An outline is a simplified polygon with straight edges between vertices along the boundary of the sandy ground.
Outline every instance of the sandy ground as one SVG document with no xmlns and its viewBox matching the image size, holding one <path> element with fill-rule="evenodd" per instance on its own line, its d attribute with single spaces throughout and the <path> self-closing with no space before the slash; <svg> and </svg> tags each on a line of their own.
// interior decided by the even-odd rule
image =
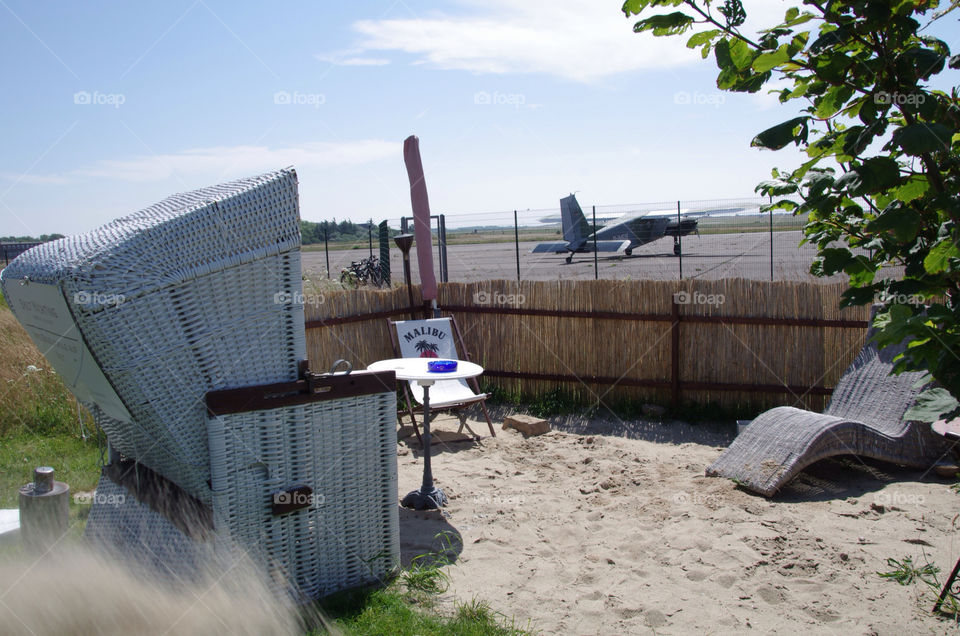
<svg viewBox="0 0 960 636">
<path fill-rule="evenodd" d="M 770 280 L 770 249 L 769 234 L 755 233 L 693 236 L 684 238 L 683 273 L 685 278 L 717 279 L 735 277 Z M 455 282 L 498 279 L 517 280 L 517 256 L 514 242 L 448 246 L 448 280 Z M 672 241 L 662 239 L 634 249 L 633 256 L 599 255 L 595 274 L 604 279 L 679 279 L 681 261 L 672 254 Z M 521 242 L 520 247 L 520 279 L 526 280 L 593 279 L 595 275 L 594 254 L 577 254 L 571 264 L 566 264 L 564 254 L 530 254 L 535 242 Z M 802 237 L 800 231 L 774 232 L 773 260 L 775 280 L 817 280 L 808 273 L 815 254 L 815 249 L 809 245 L 797 247 Z M 370 250 L 365 245 L 362 249 L 329 251 L 330 270 L 334 278 L 339 278 L 341 269 L 368 256 Z M 314 276 L 322 277 L 327 270 L 326 257 L 322 247 L 318 250 L 302 252 L 302 268 Z M 395 280 L 402 280 L 402 264 L 400 251 L 394 248 L 391 252 L 391 270 Z M 412 273 L 414 283 L 420 281 L 414 250 Z M 438 258 L 434 248 L 435 269 L 439 280 Z"/>
<path fill-rule="evenodd" d="M 498 426 L 496 439 L 455 443 L 456 420 L 439 421 L 433 464 L 437 482 L 451 498 L 443 512 L 401 511 L 401 536 L 404 561 L 439 547 L 436 534 L 447 531 L 461 549 L 449 571 L 451 586 L 447 601 L 483 599 L 497 610 L 545 634 L 797 634 L 897 634 L 953 633 L 956 626 L 929 613 L 935 599 L 924 585 L 901 586 L 876 574 L 888 570 L 887 559 L 912 556 L 914 563 L 936 562 L 942 582 L 960 555 L 960 543 L 954 540 L 959 497 L 938 477 L 853 458 L 820 461 L 771 500 L 741 490 L 730 481 L 704 477 L 704 470 L 732 439 L 733 426 L 695 426 L 677 422 L 589 422 L 576 418 L 552 420 L 553 432 L 528 439 Z M 422 468 L 419 443 L 412 437 L 402 437 L 399 448 L 400 494 L 419 487 Z M 486 425 L 472 424 L 475 431 L 486 432 Z"/>
</svg>

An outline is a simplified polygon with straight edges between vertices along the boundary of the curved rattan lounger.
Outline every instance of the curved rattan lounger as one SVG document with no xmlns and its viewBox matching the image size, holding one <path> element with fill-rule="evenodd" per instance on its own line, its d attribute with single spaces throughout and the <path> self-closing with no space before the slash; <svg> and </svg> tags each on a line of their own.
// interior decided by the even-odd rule
<svg viewBox="0 0 960 636">
<path fill-rule="evenodd" d="M 867 336 L 867 344 L 841 378 L 824 413 L 820 414 L 791 407 L 779 407 L 766 411 L 756 418 L 706 471 L 707 475 L 733 479 L 746 488 L 770 497 L 808 466 L 829 456 L 850 455 L 874 458 L 909 467 L 929 468 L 949 451 L 950 443 L 932 432 L 929 424 L 903 420 L 903 416 L 922 389 L 916 385 L 922 373 L 903 373 L 897 376 L 889 375 L 895 356 L 903 349 L 903 345 L 879 350 L 872 341 L 872 328 Z"/>
</svg>

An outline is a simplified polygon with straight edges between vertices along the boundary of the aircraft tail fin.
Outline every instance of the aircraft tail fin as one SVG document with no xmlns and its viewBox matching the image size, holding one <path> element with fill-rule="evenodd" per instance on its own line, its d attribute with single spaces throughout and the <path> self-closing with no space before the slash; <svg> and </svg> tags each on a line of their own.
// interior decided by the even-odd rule
<svg viewBox="0 0 960 636">
<path fill-rule="evenodd" d="M 576 247 L 578 247 L 584 243 L 587 237 L 591 234 L 590 227 L 574 195 L 572 194 L 560 200 L 563 237 L 569 243 Z"/>
</svg>

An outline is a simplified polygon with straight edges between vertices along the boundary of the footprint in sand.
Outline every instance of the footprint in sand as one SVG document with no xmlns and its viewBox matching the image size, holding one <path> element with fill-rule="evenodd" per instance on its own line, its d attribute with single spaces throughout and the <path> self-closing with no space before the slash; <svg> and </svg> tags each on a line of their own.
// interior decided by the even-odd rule
<svg viewBox="0 0 960 636">
<path fill-rule="evenodd" d="M 702 581 L 709 577 L 710 572 L 708 570 L 700 569 L 692 569 L 686 573 L 686 578 L 691 581 L 696 582 Z"/>
<path fill-rule="evenodd" d="M 786 595 L 780 590 L 770 585 L 762 585 L 755 590 L 757 595 L 766 602 L 772 605 L 776 605 L 782 603 L 786 600 Z"/>
</svg>

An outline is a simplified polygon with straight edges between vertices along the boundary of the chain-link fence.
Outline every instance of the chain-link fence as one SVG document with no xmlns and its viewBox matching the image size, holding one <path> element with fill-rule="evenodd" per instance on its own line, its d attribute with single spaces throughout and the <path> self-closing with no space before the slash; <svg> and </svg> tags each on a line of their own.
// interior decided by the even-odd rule
<svg viewBox="0 0 960 636">
<path fill-rule="evenodd" d="M 817 252 L 812 245 L 800 245 L 805 218 L 781 213 L 760 212 L 766 198 L 751 198 L 664 202 L 628 205 L 581 205 L 583 219 L 568 219 L 566 234 L 560 208 L 465 214 L 436 214 L 432 220 L 434 262 L 438 280 L 465 282 L 479 280 L 654 279 L 660 280 L 697 278 L 708 280 L 743 278 L 755 280 L 818 280 L 808 272 Z M 323 276 L 329 258 L 331 277 L 338 279 L 341 269 L 377 250 L 375 231 L 372 250 L 366 242 L 338 250 L 331 246 L 330 252 L 304 250 L 304 269 Z M 391 244 L 390 261 L 394 280 L 402 280 L 401 252 Z M 386 219 L 391 230 L 412 229 L 412 219 Z M 597 247 L 612 249 L 611 243 L 619 243 L 617 251 L 594 251 L 594 227 Z M 412 259 L 413 279 L 418 280 L 416 257 Z"/>
</svg>

